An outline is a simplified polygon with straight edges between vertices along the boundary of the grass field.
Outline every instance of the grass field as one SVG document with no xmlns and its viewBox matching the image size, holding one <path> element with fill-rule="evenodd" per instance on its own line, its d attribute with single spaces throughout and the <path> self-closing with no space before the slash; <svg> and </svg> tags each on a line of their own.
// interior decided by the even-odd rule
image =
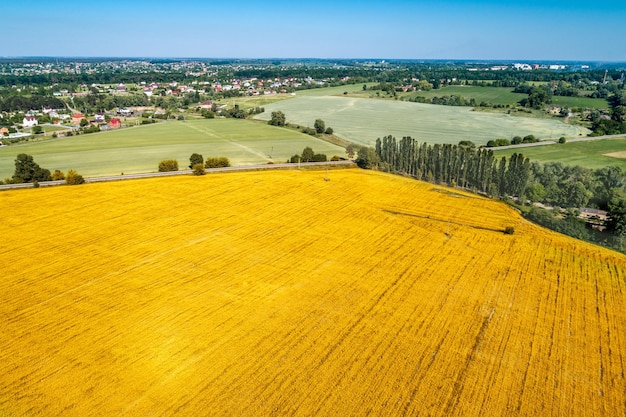
<svg viewBox="0 0 626 417">
<path fill-rule="evenodd" d="M 431 100 L 434 97 L 441 97 L 445 95 L 451 96 L 452 95 L 461 96 L 467 100 L 474 98 L 478 104 L 484 101 L 493 104 L 515 106 L 522 99 L 527 97 L 527 94 L 513 93 L 512 88 L 492 87 L 456 86 L 447 86 L 439 89 L 427 91 L 421 91 L 402 94 L 401 97 L 410 97 L 421 96 Z"/>
<path fill-rule="evenodd" d="M 327 182 L 323 172 L 257 172 L 107 183 L 0 192 L 3 278 L 0 282 L 0 416 L 46 415 L 79 416 L 272 416 L 625 416 L 626 357 L 626 257 L 534 226 L 504 204 L 401 177 L 357 170 L 331 171 Z M 506 226 L 516 227 L 514 236 L 501 233 Z"/>
<path fill-rule="evenodd" d="M 578 142 L 534 147 L 503 150 L 494 150 L 496 157 L 509 156 L 514 153 L 521 153 L 528 157 L 533 161 L 544 162 L 561 162 L 568 165 L 578 165 L 589 168 L 596 169 L 611 165 L 619 166 L 626 171 L 626 159 L 618 157 L 618 155 L 610 156 L 606 154 L 617 153 L 626 151 L 626 139 L 607 139 L 603 140 Z"/>
<path fill-rule="evenodd" d="M 318 153 L 326 153 L 329 158 L 336 154 L 345 156 L 344 149 L 304 134 L 250 121 L 230 119 L 204 119 L 182 122 L 177 121 L 47 141 L 0 148 L 0 180 L 9 177 L 14 173 L 14 162 L 18 153 L 31 154 L 39 165 L 52 171 L 58 169 L 65 172 L 72 168 L 84 176 L 100 176 L 109 174 L 155 172 L 161 159 L 178 159 L 180 169 L 187 167 L 191 153 L 199 153 L 205 156 L 227 156 L 233 165 L 243 165 L 262 164 L 271 161 L 284 162 L 292 155 L 301 153 L 306 146 L 310 146 Z"/>
<path fill-rule="evenodd" d="M 477 112 L 465 107 L 442 106 L 396 101 L 343 97 L 319 96 L 308 96 L 282 101 L 265 106 L 265 113 L 258 115 L 258 119 L 269 120 L 273 111 L 282 110 L 289 122 L 312 127 L 316 119 L 320 118 L 324 120 L 326 125 L 332 127 L 336 134 L 356 143 L 372 146 L 377 139 L 387 135 L 392 135 L 396 137 L 411 136 L 422 142 L 455 144 L 462 140 L 470 140 L 478 145 L 486 144 L 488 140 L 505 137 L 509 139 L 516 135 L 525 136 L 531 134 L 542 139 L 564 137 L 576 137 L 589 133 L 586 129 L 566 124 L 558 120 L 518 117 L 512 117 L 508 115 Z"/>
<path fill-rule="evenodd" d="M 474 98 L 477 103 L 486 102 L 493 104 L 516 106 L 519 101 L 527 97 L 527 94 L 512 92 L 513 88 L 497 87 L 457 86 L 447 86 L 436 90 L 413 92 L 404 94 L 400 97 L 410 97 L 421 96 L 430 99 L 436 96 L 438 97 L 455 95 L 464 97 L 467 100 Z M 576 107 L 585 107 L 595 109 L 608 109 L 608 102 L 604 99 L 594 99 L 586 97 L 571 97 L 553 96 L 552 103 L 557 106 Z"/>
</svg>

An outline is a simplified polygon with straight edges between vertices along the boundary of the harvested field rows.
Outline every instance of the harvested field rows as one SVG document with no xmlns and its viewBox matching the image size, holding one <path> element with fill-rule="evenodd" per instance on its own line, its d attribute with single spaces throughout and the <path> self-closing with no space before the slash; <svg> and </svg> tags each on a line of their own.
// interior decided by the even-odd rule
<svg viewBox="0 0 626 417">
<path fill-rule="evenodd" d="M 626 416 L 625 358 L 626 354 L 626 259 L 621 255 L 538 228 L 501 203 L 399 177 L 358 170 L 341 170 L 328 173 L 290 171 L 223 174 L 0 192 L 3 278 L 0 282 L 0 416 L 8 415 L 174 415 L 178 416 L 289 415 L 465 416 L 469 415 L 584 416 Z M 506 226 L 516 227 L 514 236 L 501 233 Z"/>
</svg>

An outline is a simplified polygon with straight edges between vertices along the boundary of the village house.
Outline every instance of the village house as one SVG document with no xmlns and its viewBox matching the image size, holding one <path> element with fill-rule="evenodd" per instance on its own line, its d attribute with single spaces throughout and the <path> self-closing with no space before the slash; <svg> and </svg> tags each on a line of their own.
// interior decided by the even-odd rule
<svg viewBox="0 0 626 417">
<path fill-rule="evenodd" d="M 72 114 L 72 123 L 75 124 L 80 124 L 81 120 L 85 118 L 85 114 L 84 116 L 82 113 L 76 113 Z"/>
<path fill-rule="evenodd" d="M 38 121 L 37 121 L 36 117 L 32 116 L 25 116 L 23 120 L 23 127 L 26 128 L 32 127 L 38 125 Z"/>
<path fill-rule="evenodd" d="M 202 103 L 201 106 L 202 109 L 208 109 L 208 110 L 212 109 L 213 103 L 210 101 L 206 101 Z"/>
<path fill-rule="evenodd" d="M 108 126 L 111 128 L 119 128 L 121 127 L 121 123 L 120 119 L 114 118 L 109 121 Z"/>
<path fill-rule="evenodd" d="M 105 114 L 103 113 L 96 113 L 94 116 L 94 122 L 97 123 L 104 123 L 105 121 Z"/>
</svg>

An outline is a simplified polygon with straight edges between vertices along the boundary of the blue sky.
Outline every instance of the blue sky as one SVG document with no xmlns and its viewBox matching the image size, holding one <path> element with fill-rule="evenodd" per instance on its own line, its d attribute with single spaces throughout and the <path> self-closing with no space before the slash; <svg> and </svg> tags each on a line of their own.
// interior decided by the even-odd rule
<svg viewBox="0 0 626 417">
<path fill-rule="evenodd" d="M 626 61 L 626 1 L 492 1 L 409 1 L 405 0 L 371 1 L 329 1 L 303 2 L 278 0 L 270 2 L 243 0 L 235 2 L 219 1 L 118 1 L 95 3 L 70 0 L 30 0 L 1 6 L 2 38 L 0 56 L 97 56 L 138 57 L 345 58 L 459 59 Z"/>
</svg>

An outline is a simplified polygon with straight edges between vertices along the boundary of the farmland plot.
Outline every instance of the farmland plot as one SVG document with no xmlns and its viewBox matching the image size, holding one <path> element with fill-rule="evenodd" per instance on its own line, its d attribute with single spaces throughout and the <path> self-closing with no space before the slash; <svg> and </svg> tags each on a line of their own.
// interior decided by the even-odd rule
<svg viewBox="0 0 626 417">
<path fill-rule="evenodd" d="M 421 142 L 457 144 L 460 140 L 469 140 L 479 145 L 485 145 L 489 139 L 504 138 L 511 138 L 516 135 L 523 136 L 532 134 L 541 139 L 565 137 L 577 137 L 588 133 L 587 129 L 570 125 L 554 120 L 518 117 L 502 114 L 476 112 L 469 108 L 358 98 L 322 96 L 307 96 L 265 105 L 265 112 L 255 117 L 261 120 L 269 120 L 273 111 L 283 111 L 289 122 L 312 127 L 316 119 L 322 118 L 327 126 L 331 126 L 337 135 L 359 144 L 373 146 L 377 138 L 392 135 L 399 139 L 405 136 L 410 136 Z"/>
<path fill-rule="evenodd" d="M 0 415 L 161 415 L 422 416 L 512 415 L 625 416 L 626 298 L 626 260 L 624 256 L 533 226 L 503 204 L 453 190 L 375 172 L 345 170 L 328 173 L 291 171 L 224 174 L 0 192 L 3 278 L 0 282 Z M 501 233 L 506 226 L 515 227 L 515 235 Z"/>
<path fill-rule="evenodd" d="M 72 168 L 85 176 L 98 176 L 150 172 L 155 172 L 160 161 L 166 159 L 178 159 L 180 169 L 187 167 L 191 153 L 199 153 L 205 156 L 224 156 L 229 158 L 233 166 L 264 164 L 271 162 L 286 162 L 293 154 L 300 154 L 306 146 L 312 147 L 316 153 L 326 153 L 329 159 L 334 155 L 345 156 L 345 149 L 299 132 L 239 119 L 203 119 L 201 120 L 174 121 L 53 140 L 37 143 L 28 143 L 0 148 L 0 179 L 11 177 L 15 169 L 14 161 L 19 153 L 31 154 L 39 165 L 52 171 L 58 169 L 66 172 Z"/>
</svg>

